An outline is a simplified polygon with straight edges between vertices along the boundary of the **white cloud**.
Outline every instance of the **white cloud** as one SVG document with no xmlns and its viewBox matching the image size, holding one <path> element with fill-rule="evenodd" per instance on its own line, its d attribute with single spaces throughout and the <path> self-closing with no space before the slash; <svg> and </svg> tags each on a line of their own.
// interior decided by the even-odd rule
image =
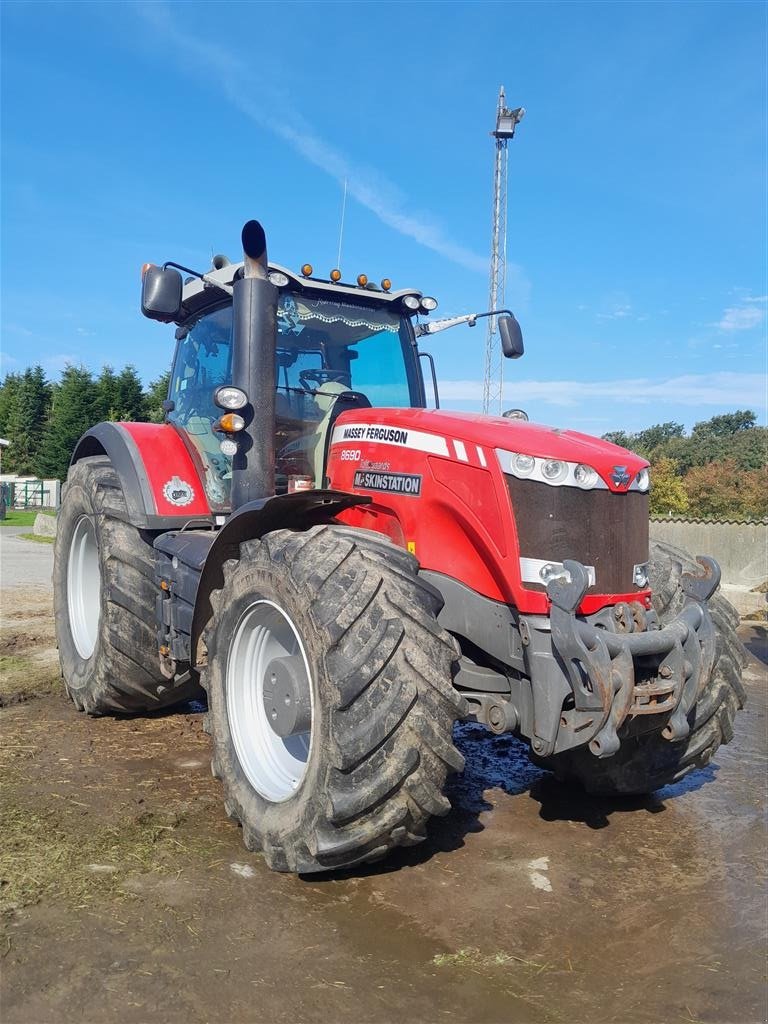
<svg viewBox="0 0 768 1024">
<path fill-rule="evenodd" d="M 725 309 L 719 322 L 715 324 L 720 330 L 729 332 L 753 329 L 761 325 L 765 317 L 765 311 L 762 307 L 768 300 L 766 296 L 752 296 L 746 295 L 740 298 L 738 304 Z"/>
<path fill-rule="evenodd" d="M 616 320 L 625 319 L 633 316 L 632 311 L 632 306 L 628 303 L 615 303 L 608 311 L 597 314 L 597 320 Z"/>
<path fill-rule="evenodd" d="M 667 379 L 647 378 L 630 378 L 605 381 L 553 380 L 517 380 L 504 382 L 505 403 L 519 404 L 528 401 L 538 401 L 557 406 L 577 406 L 591 401 L 614 402 L 636 405 L 640 404 L 663 403 L 683 405 L 707 405 L 764 408 L 766 400 L 766 385 L 764 375 L 757 373 L 719 372 L 699 375 L 683 375 Z M 482 401 L 483 385 L 481 380 L 442 381 L 439 386 L 441 401 Z"/>
<path fill-rule="evenodd" d="M 333 178 L 341 185 L 347 180 L 349 194 L 392 229 L 468 270 L 484 273 L 488 271 L 488 258 L 474 252 L 450 238 L 442 227 L 427 215 L 407 210 L 407 196 L 376 169 L 355 163 L 333 145 L 319 136 L 301 114 L 295 110 L 288 97 L 257 77 L 253 69 L 222 48 L 186 33 L 174 21 L 168 8 L 161 4 L 141 4 L 137 9 L 155 32 L 165 35 L 166 53 L 170 46 L 182 59 L 186 69 L 193 68 L 202 76 L 216 79 L 227 99 L 250 119 L 282 139 L 306 160 Z M 524 293 L 528 286 L 523 272 L 513 264 L 508 264 L 509 283 Z"/>
</svg>

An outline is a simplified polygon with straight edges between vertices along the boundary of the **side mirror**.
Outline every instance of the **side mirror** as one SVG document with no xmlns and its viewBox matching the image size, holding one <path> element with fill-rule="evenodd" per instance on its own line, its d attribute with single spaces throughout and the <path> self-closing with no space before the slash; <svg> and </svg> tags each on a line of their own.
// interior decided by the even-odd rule
<svg viewBox="0 0 768 1024">
<path fill-rule="evenodd" d="M 510 315 L 500 316 L 498 322 L 498 327 L 501 340 L 502 353 L 505 357 L 514 359 L 519 358 L 524 354 L 524 347 L 522 333 L 519 323 L 514 316 Z"/>
<path fill-rule="evenodd" d="M 179 319 L 181 312 L 183 281 L 180 273 L 172 268 L 163 268 L 152 265 L 147 267 L 143 275 L 141 303 L 141 311 L 145 317 L 167 323 L 173 322 Z"/>
</svg>

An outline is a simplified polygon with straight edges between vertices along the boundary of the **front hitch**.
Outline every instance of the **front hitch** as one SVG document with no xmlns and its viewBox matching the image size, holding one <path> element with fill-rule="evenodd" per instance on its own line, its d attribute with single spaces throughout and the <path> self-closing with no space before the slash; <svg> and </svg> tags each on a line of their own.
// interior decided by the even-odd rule
<svg viewBox="0 0 768 1024">
<path fill-rule="evenodd" d="M 720 583 L 720 567 L 709 557 L 698 557 L 704 575 L 683 574 L 680 584 L 687 600 L 676 617 L 661 629 L 655 617 L 636 602 L 614 606 L 614 630 L 584 621 L 575 615 L 589 586 L 588 572 L 580 562 L 564 560 L 564 574 L 551 580 L 546 589 L 552 603 L 550 620 L 552 649 L 565 672 L 572 696 L 556 719 L 534 695 L 534 704 L 545 713 L 535 714 L 533 748 L 541 757 L 587 743 L 592 753 L 601 758 L 613 755 L 620 747 L 618 730 L 626 720 L 647 715 L 669 715 L 661 734 L 670 741 L 682 740 L 691 731 L 687 716 L 695 702 L 701 681 L 709 677 L 715 657 L 715 632 L 706 604 Z"/>
</svg>

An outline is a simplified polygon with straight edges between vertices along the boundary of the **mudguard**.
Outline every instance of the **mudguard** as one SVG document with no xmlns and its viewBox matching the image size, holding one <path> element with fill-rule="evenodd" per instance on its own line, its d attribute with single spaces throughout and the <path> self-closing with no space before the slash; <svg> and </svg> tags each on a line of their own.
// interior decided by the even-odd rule
<svg viewBox="0 0 768 1024">
<path fill-rule="evenodd" d="M 191 632 L 191 660 L 196 665 L 198 642 L 202 631 L 211 614 L 210 593 L 223 586 L 223 565 L 226 560 L 240 557 L 240 544 L 247 540 L 258 539 L 272 531 L 280 529 L 305 530 L 313 526 L 333 521 L 338 514 L 352 507 L 370 503 L 371 497 L 336 490 L 319 489 L 274 496 L 249 502 L 237 510 L 217 533 L 206 556 L 196 594 Z"/>
<path fill-rule="evenodd" d="M 80 439 L 72 456 L 71 465 L 85 457 L 102 454 L 107 454 L 120 479 L 126 503 L 126 520 L 139 529 L 158 530 L 179 529 L 188 524 L 197 525 L 213 524 L 213 516 L 207 501 L 201 476 L 189 451 L 176 430 L 170 424 L 104 422 L 93 427 Z"/>
</svg>

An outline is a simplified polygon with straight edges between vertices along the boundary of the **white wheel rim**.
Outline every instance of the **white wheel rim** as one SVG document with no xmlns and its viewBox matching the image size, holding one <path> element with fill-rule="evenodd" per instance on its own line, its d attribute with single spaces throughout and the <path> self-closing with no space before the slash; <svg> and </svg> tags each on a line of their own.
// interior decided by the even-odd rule
<svg viewBox="0 0 768 1024">
<path fill-rule="evenodd" d="M 83 515 L 76 524 L 69 553 L 67 587 L 68 608 L 71 634 L 78 653 L 86 661 L 92 656 L 97 642 L 100 613 L 101 578 L 97 540 L 91 516 Z"/>
<path fill-rule="evenodd" d="M 293 622 L 284 610 L 272 602 L 262 599 L 249 606 L 241 616 L 230 645 L 226 674 L 226 694 L 228 721 L 237 758 L 249 782 L 260 795 L 271 802 L 278 803 L 289 799 L 298 789 L 306 773 L 310 755 L 314 718 L 314 698 L 308 661 L 301 639 Z M 302 686 L 306 688 L 310 706 L 310 729 L 284 738 L 273 731 L 264 704 L 264 685 L 268 666 L 273 659 L 300 655 L 303 666 Z"/>
</svg>

